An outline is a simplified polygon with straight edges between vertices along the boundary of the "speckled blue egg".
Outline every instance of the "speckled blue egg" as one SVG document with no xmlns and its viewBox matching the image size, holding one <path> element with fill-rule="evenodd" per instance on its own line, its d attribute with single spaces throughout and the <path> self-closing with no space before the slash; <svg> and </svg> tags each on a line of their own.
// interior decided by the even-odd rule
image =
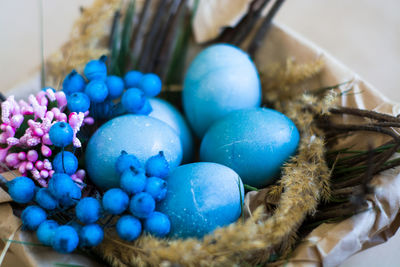
<svg viewBox="0 0 400 267">
<path fill-rule="evenodd" d="M 168 185 L 168 189 L 166 199 L 160 202 L 157 210 L 165 214 L 169 217 L 171 224 L 170 236 L 179 238 L 196 237 L 201 238 L 206 234 L 211 232 L 218 227 L 222 227 L 236 221 L 239 217 L 241 213 L 241 202 L 244 198 L 244 191 L 242 182 L 238 174 L 228 167 L 215 163 L 199 162 L 180 166 L 173 171 L 167 179 Z"/>
<path fill-rule="evenodd" d="M 261 99 L 261 89 L 260 80 L 255 66 L 248 55 L 238 48 L 231 45 L 223 44 L 217 44 L 209 47 L 202 51 L 194 60 L 191 64 L 185 76 L 183 94 L 183 102 L 184 110 L 190 124 L 198 137 L 202 137 L 211 124 L 220 118 L 232 111 L 240 109 L 259 106 Z"/>
<path fill-rule="evenodd" d="M 187 122 L 180 112 L 172 105 L 166 101 L 158 98 L 150 98 L 149 101 L 152 108 L 152 112 L 148 115 L 164 122 L 174 129 L 178 135 L 181 141 L 182 145 L 183 153 L 183 157 L 182 162 L 187 163 L 191 161 L 193 157 L 193 139 L 192 134 Z"/>
<path fill-rule="evenodd" d="M 279 174 L 281 166 L 295 153 L 299 142 L 299 133 L 294 123 L 282 113 L 271 109 L 263 108 L 253 108 L 233 112 L 211 126 L 202 140 L 200 151 L 200 160 L 205 161 L 214 162 L 222 164 L 231 168 L 239 174 L 245 184 L 260 188 L 265 186 L 272 182 Z"/>
<path fill-rule="evenodd" d="M 182 159 L 182 147 L 179 138 L 172 128 L 160 120 L 147 116 L 130 114 L 112 119 L 100 127 L 93 135 L 89 141 L 86 151 L 86 168 L 90 179 L 99 187 L 103 189 L 107 189 L 120 186 L 120 176 L 115 169 L 117 158 L 121 155 L 121 151 L 125 151 L 129 154 L 136 155 L 143 167 L 148 158 L 159 153 L 159 151 L 163 151 L 171 170 L 179 165 Z"/>
</svg>

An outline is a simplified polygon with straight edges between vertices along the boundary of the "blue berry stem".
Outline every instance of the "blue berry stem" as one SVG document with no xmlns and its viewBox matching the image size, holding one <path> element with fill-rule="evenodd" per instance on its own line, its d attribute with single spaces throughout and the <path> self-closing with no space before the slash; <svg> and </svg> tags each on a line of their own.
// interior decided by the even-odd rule
<svg viewBox="0 0 400 267">
<path fill-rule="evenodd" d="M 66 173 L 66 172 L 64 164 L 64 147 L 62 147 L 62 165 L 64 173 Z"/>
</svg>

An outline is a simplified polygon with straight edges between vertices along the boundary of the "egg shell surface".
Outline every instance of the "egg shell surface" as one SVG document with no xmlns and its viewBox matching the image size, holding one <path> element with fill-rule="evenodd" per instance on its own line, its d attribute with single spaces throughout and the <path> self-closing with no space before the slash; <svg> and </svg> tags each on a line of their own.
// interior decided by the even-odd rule
<svg viewBox="0 0 400 267">
<path fill-rule="evenodd" d="M 191 64 L 185 76 L 183 94 L 183 105 L 185 113 L 191 126 L 198 137 L 202 137 L 211 124 L 228 113 L 235 110 L 259 106 L 261 99 L 261 89 L 260 80 L 255 66 L 247 54 L 235 46 L 224 44 L 216 44 L 205 49 L 197 55 Z"/>
<path fill-rule="evenodd" d="M 150 117 L 142 115 L 135 115 L 129 114 L 112 119 L 100 127 L 93 135 L 89 141 L 86 151 L 86 168 L 90 179 L 99 187 L 103 189 L 107 189 L 115 187 L 119 187 L 120 179 L 115 167 L 117 158 L 120 156 L 122 150 L 137 157 L 142 165 L 152 156 L 156 155 L 162 150 L 172 170 L 179 165 L 182 159 L 182 147 L 179 138 L 172 128 L 160 120 Z"/>
<path fill-rule="evenodd" d="M 263 108 L 253 108 L 233 112 L 217 122 L 208 130 L 202 141 L 200 149 L 200 160 L 205 161 L 214 162 L 222 164 L 231 168 L 239 174 L 244 183 L 259 188 L 264 187 L 273 181 L 279 174 L 281 166 L 295 153 L 300 139 L 299 133 L 295 125 L 290 119 L 280 112 L 271 109 Z"/>
<path fill-rule="evenodd" d="M 228 167 L 216 163 L 200 162 L 180 166 L 173 171 L 167 179 L 168 185 L 167 197 L 159 203 L 157 210 L 167 215 L 171 222 L 171 226 L 170 237 L 181 238 L 194 237 L 201 238 L 206 234 L 211 232 L 218 227 L 222 227 L 230 224 L 236 221 L 241 214 L 241 202 L 244 198 L 244 191 L 242 182 L 238 174 Z"/>
<path fill-rule="evenodd" d="M 164 100 L 157 98 L 150 98 L 149 101 L 152 108 L 152 112 L 148 116 L 156 118 L 164 122 L 174 129 L 178 135 L 181 141 L 182 145 L 183 153 L 183 157 L 182 162 L 187 163 L 191 161 L 193 157 L 193 139 L 191 131 L 186 121 L 180 112 L 172 105 L 168 102 Z"/>
</svg>

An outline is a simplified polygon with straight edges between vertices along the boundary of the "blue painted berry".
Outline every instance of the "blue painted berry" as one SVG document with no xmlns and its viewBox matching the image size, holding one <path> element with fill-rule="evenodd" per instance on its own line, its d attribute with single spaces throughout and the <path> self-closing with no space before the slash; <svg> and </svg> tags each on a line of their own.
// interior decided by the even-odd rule
<svg viewBox="0 0 400 267">
<path fill-rule="evenodd" d="M 148 217 L 145 221 L 144 226 L 145 230 L 151 234 L 156 236 L 159 237 L 164 237 L 170 232 L 170 228 L 171 226 L 169 218 L 164 214 L 156 211 L 151 214 Z"/>
<path fill-rule="evenodd" d="M 155 210 L 155 206 L 156 206 L 154 198 L 149 194 L 145 192 L 141 192 L 141 193 L 134 195 L 131 200 L 129 206 L 130 212 L 135 216 L 139 218 L 146 218 Z"/>
<path fill-rule="evenodd" d="M 121 102 L 125 110 L 130 113 L 136 113 L 142 109 L 145 103 L 145 98 L 144 93 L 140 90 L 136 88 L 130 88 L 123 93 L 121 100 Z"/>
<path fill-rule="evenodd" d="M 34 182 L 30 179 L 26 177 L 21 176 L 13 179 L 6 184 L 8 188 L 8 192 L 11 197 L 15 202 L 23 204 L 30 202 L 34 198 L 35 192 L 35 186 Z"/>
<path fill-rule="evenodd" d="M 107 67 L 105 61 L 106 63 L 107 57 L 103 56 L 99 58 L 101 59 L 96 60 L 92 60 L 87 63 L 84 69 L 84 73 L 87 79 L 90 80 L 100 80 L 104 81 L 106 79 L 107 75 Z"/>
<path fill-rule="evenodd" d="M 113 215 L 118 215 L 122 213 L 128 208 L 129 202 L 129 198 L 127 194 L 125 192 L 118 188 L 112 188 L 114 189 L 109 189 L 103 196 L 102 201 L 103 207 L 106 212 Z"/>
<path fill-rule="evenodd" d="M 76 217 L 77 217 L 79 221 L 85 224 L 90 224 L 94 223 L 100 218 L 101 214 L 101 206 L 100 202 L 96 199 L 92 197 L 87 197 L 82 199 L 81 199 L 75 208 Z"/>
<path fill-rule="evenodd" d="M 35 200 L 38 205 L 43 208 L 47 210 L 55 210 L 53 209 L 57 208 L 58 202 L 52 195 L 49 189 L 47 188 L 43 188 L 39 189 L 35 196 Z"/>
<path fill-rule="evenodd" d="M 106 82 L 107 88 L 108 86 L 109 96 L 112 100 L 113 99 L 119 98 L 122 94 L 124 89 L 124 83 L 123 79 L 119 77 L 114 75 L 111 75 L 107 77 Z"/>
<path fill-rule="evenodd" d="M 36 234 L 38 238 L 39 241 L 44 245 L 50 246 L 52 245 L 55 232 L 55 231 L 59 226 L 57 222 L 53 220 L 45 220 L 45 221 L 41 223 L 37 230 Z"/>
<path fill-rule="evenodd" d="M 104 81 L 98 80 L 91 80 L 87 85 L 84 92 L 85 92 L 91 101 L 95 103 L 100 103 L 104 101 L 107 98 L 108 94 L 108 89 Z"/>
<path fill-rule="evenodd" d="M 158 155 L 153 156 L 148 159 L 145 165 L 146 173 L 147 177 L 154 177 L 165 178 L 169 173 L 169 166 L 168 162 L 165 157 L 163 151 L 160 151 Z"/>
<path fill-rule="evenodd" d="M 69 95 L 76 92 L 82 92 L 84 89 L 86 84 L 85 80 L 76 70 L 72 70 L 66 77 L 63 82 L 63 90 L 66 95 Z"/>
<path fill-rule="evenodd" d="M 146 97 L 145 102 L 143 106 L 140 110 L 136 112 L 136 114 L 143 115 L 147 115 L 151 113 L 153 109 L 152 108 L 149 100 Z"/>
<path fill-rule="evenodd" d="M 36 230 L 42 222 L 46 220 L 47 215 L 45 211 L 41 208 L 37 206 L 27 206 L 23 211 L 21 215 L 21 219 L 24 227 L 29 230 Z"/>
<path fill-rule="evenodd" d="M 54 145 L 58 147 L 63 147 L 67 146 L 72 143 L 73 137 L 73 130 L 71 126 L 68 123 L 64 122 L 58 122 L 54 124 L 53 124 L 50 129 L 49 134 L 50 139 L 53 144 Z"/>
<path fill-rule="evenodd" d="M 142 90 L 146 96 L 151 97 L 153 97 L 157 95 L 161 92 L 162 87 L 162 83 L 160 79 L 157 75 L 152 73 L 148 73 L 143 76 L 139 83 L 138 88 Z"/>
<path fill-rule="evenodd" d="M 62 225 L 64 226 L 61 226 L 56 229 L 54 234 L 52 246 L 54 250 L 60 253 L 70 253 L 76 249 L 79 243 L 79 239 L 78 235 L 76 231 L 73 227 L 66 225 Z"/>
<path fill-rule="evenodd" d="M 78 112 L 83 112 L 83 113 L 89 110 L 90 106 L 90 98 L 84 93 L 80 92 L 76 92 L 71 94 L 67 97 L 67 104 L 68 108 L 71 112 L 75 112 L 80 113 Z"/>
<path fill-rule="evenodd" d="M 128 88 L 136 88 L 138 87 L 141 80 L 143 76 L 143 74 L 139 71 L 132 70 L 132 71 L 127 72 L 124 77 L 125 87 Z"/>
<path fill-rule="evenodd" d="M 126 215 L 121 217 L 118 221 L 116 225 L 116 229 L 118 234 L 121 239 L 128 241 L 133 241 L 137 239 L 140 235 L 142 230 L 141 222 L 137 219 L 135 217 L 128 215 Z"/>
<path fill-rule="evenodd" d="M 67 174 L 61 173 L 55 173 L 52 177 L 49 182 L 48 187 L 52 195 L 59 201 L 61 205 L 66 206 L 71 206 L 79 200 L 81 196 L 81 191 L 80 189 Z"/>
<path fill-rule="evenodd" d="M 146 185 L 146 180 L 147 178 L 143 172 L 138 171 L 133 168 L 127 169 L 129 170 L 124 171 L 121 177 L 120 182 L 120 186 L 128 195 L 136 194 L 143 191 Z"/>
<path fill-rule="evenodd" d="M 90 112 L 92 116 L 96 119 L 108 119 L 112 117 L 112 113 L 114 108 L 114 104 L 111 100 L 107 99 L 104 102 L 100 103 L 93 103 L 91 106 L 91 110 Z"/>
<path fill-rule="evenodd" d="M 129 154 L 125 151 L 121 151 L 121 155 L 117 158 L 116 165 L 116 171 L 120 174 L 122 174 L 125 170 L 129 170 L 131 168 L 135 168 L 133 169 L 139 170 L 141 169 L 141 165 L 139 161 L 135 155 Z"/>
<path fill-rule="evenodd" d="M 164 199 L 167 193 L 167 182 L 164 180 L 160 178 L 156 177 L 150 177 L 147 181 L 145 188 L 145 192 L 149 193 L 156 201 L 160 201 Z"/>
<path fill-rule="evenodd" d="M 65 173 L 69 175 L 73 174 L 77 171 L 78 167 L 78 160 L 74 154 L 68 151 L 62 151 L 57 154 L 54 159 L 52 164 L 53 168 L 53 170 L 57 173 Z"/>
<path fill-rule="evenodd" d="M 82 227 L 80 233 L 79 231 L 80 242 L 81 246 L 86 247 L 90 247 L 99 245 L 102 241 L 104 237 L 104 232 L 102 228 L 97 224 L 90 224 Z"/>
</svg>

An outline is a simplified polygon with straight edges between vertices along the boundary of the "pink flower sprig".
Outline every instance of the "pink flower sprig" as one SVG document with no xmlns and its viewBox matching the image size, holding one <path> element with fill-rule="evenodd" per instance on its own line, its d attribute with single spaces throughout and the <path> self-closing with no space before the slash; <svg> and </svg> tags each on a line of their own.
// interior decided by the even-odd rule
<svg viewBox="0 0 400 267">
<path fill-rule="evenodd" d="M 51 148 L 52 144 L 49 136 L 49 132 L 52 125 L 61 121 L 66 122 L 70 124 L 74 132 L 73 146 L 78 148 L 81 147 L 81 142 L 76 136 L 82 126 L 86 124 L 94 124 L 94 119 L 89 116 L 89 112 L 81 113 L 77 113 L 73 112 L 67 115 L 64 111 L 67 105 L 67 98 L 64 92 L 61 91 L 55 92 L 50 88 L 45 91 L 42 90 L 35 95 L 30 95 L 27 102 L 23 100 L 16 102 L 13 96 L 8 97 L 7 100 L 1 103 L 0 146 L 0 161 L 5 163 L 9 168 L 20 171 L 22 175 L 26 175 L 30 174 L 40 185 L 46 187 L 49 178 L 51 178 L 54 172 L 51 165 L 51 156 L 54 154 Z M 78 182 L 82 182 L 84 177 L 84 171 L 80 170 L 73 176 Z M 16 150 L 11 148 L 18 148 L 19 153 L 9 153 Z M 42 160 L 39 160 L 39 154 L 42 154 Z"/>
</svg>

